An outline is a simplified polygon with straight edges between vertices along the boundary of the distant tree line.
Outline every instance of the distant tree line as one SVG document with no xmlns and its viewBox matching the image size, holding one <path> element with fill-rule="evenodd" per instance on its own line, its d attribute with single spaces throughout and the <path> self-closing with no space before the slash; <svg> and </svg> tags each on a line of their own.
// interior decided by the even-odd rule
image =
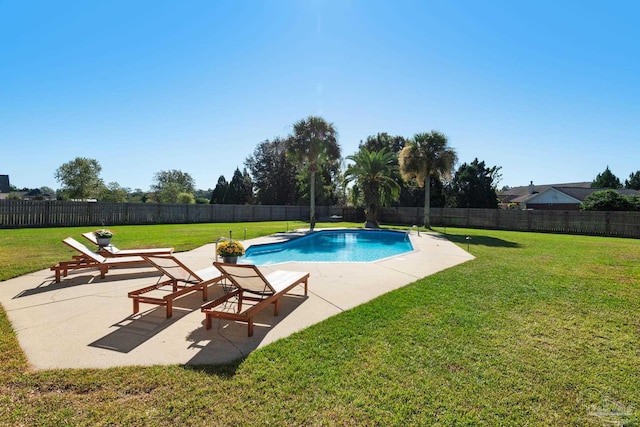
<svg viewBox="0 0 640 427">
<path fill-rule="evenodd" d="M 245 204 L 292 205 L 309 204 L 311 229 L 316 224 L 315 205 L 347 205 L 361 208 L 365 211 L 368 225 L 376 228 L 378 208 L 382 206 L 425 206 L 424 226 L 429 227 L 429 207 L 498 208 L 497 186 L 501 179 L 501 167 L 487 165 L 476 157 L 473 161 L 456 166 L 458 159 L 456 151 L 449 146 L 447 136 L 437 131 L 419 133 L 410 138 L 384 133 L 369 136 L 359 144 L 357 152 L 343 158 L 335 126 L 318 116 L 310 116 L 293 124 L 291 133 L 283 137 L 279 136 L 259 142 L 252 153 L 244 160 L 244 169 L 236 168 L 230 181 L 222 174 L 213 189 L 197 190 L 195 182 L 188 173 L 177 170 L 160 171 L 156 173 L 149 191 L 121 187 L 117 182 L 105 184 L 100 177 L 101 167 L 97 160 L 79 157 L 60 166 L 54 175 L 62 187 L 55 192 L 58 200 L 83 200 L 92 199 L 113 202 Z M 622 188 L 622 183 L 608 168 L 593 181 L 594 188 Z M 640 189 L 640 171 L 631 174 L 625 184 L 626 188 Z"/>
</svg>

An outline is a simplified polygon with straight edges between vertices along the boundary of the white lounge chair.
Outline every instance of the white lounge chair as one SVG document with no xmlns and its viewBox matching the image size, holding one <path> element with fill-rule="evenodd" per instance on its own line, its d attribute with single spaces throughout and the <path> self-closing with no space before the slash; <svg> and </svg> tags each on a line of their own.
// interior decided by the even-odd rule
<svg viewBox="0 0 640 427">
<path fill-rule="evenodd" d="M 107 258 L 99 254 L 92 251 L 83 244 L 70 237 L 62 241 L 68 246 L 81 253 L 73 257 L 72 261 L 62 261 L 50 268 L 55 274 L 55 283 L 60 282 L 62 276 L 66 277 L 69 270 L 83 269 L 88 268 L 96 268 L 100 270 L 100 277 L 104 278 L 110 267 L 114 267 L 129 266 L 143 264 L 148 264 L 147 260 L 140 256 L 128 256 Z"/>
<path fill-rule="evenodd" d="M 214 262 L 214 266 L 222 272 L 223 276 L 231 282 L 237 289 L 201 307 L 201 311 L 205 314 L 205 329 L 211 329 L 213 318 L 239 321 L 248 323 L 248 336 L 253 336 L 254 316 L 269 305 L 274 303 L 274 316 L 278 315 L 280 298 L 297 285 L 304 285 L 304 295 L 307 296 L 309 272 L 277 271 L 264 275 L 255 265 L 241 264 L 229 264 Z M 230 312 L 218 307 L 224 307 L 229 300 L 237 297 L 237 312 Z M 242 309 L 244 299 L 256 302 L 244 311 Z"/>
<path fill-rule="evenodd" d="M 119 249 L 111 244 L 107 246 L 99 246 L 94 232 L 88 232 L 81 235 L 98 247 L 101 254 L 106 257 L 112 257 L 133 256 L 137 255 L 141 256 L 170 255 L 173 253 L 174 249 L 169 247 L 163 248 L 154 248 L 132 249 Z"/>
</svg>

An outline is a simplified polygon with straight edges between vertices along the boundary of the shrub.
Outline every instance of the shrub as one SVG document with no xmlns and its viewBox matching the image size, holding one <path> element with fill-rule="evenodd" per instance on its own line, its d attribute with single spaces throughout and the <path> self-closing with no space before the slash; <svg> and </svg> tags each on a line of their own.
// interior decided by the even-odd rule
<svg viewBox="0 0 640 427">
<path fill-rule="evenodd" d="M 586 197 L 584 201 L 580 204 L 580 209 L 584 211 L 627 211 L 634 210 L 633 204 L 630 198 L 623 195 L 614 190 L 604 190 L 595 192 Z"/>
</svg>

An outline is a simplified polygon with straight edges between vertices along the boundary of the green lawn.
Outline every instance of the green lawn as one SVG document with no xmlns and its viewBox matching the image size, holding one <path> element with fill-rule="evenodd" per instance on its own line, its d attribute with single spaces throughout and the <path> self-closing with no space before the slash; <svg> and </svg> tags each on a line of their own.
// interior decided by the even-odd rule
<svg viewBox="0 0 640 427">
<path fill-rule="evenodd" d="M 447 228 L 447 237 L 473 253 L 477 259 L 423 279 L 258 350 L 233 365 L 205 367 L 161 366 L 86 370 L 29 371 L 4 312 L 0 310 L 0 425 L 506 425 L 640 425 L 640 240 Z M 117 227 L 123 247 L 173 245 L 184 250 L 213 240 L 231 226 L 235 237 L 241 237 L 247 227 L 247 238 L 284 229 L 285 223 Z M 36 258 L 41 269 L 66 256 L 59 239 L 86 229 L 38 230 L 0 230 L 0 250 L 31 255 L 14 263 L 6 273 L 5 260 L 17 258 L 0 252 L 1 277 L 6 278 L 31 270 Z M 30 247 L 38 236 L 52 242 L 46 258 Z M 139 235 L 137 242 L 124 239 L 135 232 Z"/>
</svg>

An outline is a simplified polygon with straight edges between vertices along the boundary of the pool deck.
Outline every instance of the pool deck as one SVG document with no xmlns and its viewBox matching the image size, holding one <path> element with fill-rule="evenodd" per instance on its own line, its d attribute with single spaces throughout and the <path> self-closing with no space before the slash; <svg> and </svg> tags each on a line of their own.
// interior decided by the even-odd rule
<svg viewBox="0 0 640 427">
<path fill-rule="evenodd" d="M 126 296 L 129 291 L 156 283 L 161 275 L 150 267 L 114 268 L 101 280 L 97 270 L 89 269 L 73 271 L 59 283 L 54 283 L 53 272 L 47 269 L 0 282 L 0 302 L 6 311 L 32 369 L 83 368 L 105 368 L 119 366 L 183 364 L 193 365 L 226 363 L 247 356 L 251 351 L 424 277 L 473 259 L 472 255 L 437 234 L 411 231 L 410 236 L 415 251 L 371 263 L 288 263 L 260 268 L 266 271 L 279 269 L 310 272 L 308 297 L 304 297 L 302 288 L 298 287 L 281 299 L 280 314 L 274 317 L 271 307 L 261 311 L 255 318 L 254 336 L 247 337 L 247 324 L 214 319 L 212 329 L 205 330 L 204 317 L 199 308 L 203 302 L 200 293 L 190 293 L 174 302 L 173 318 L 166 319 L 164 307 L 142 304 L 140 313 L 132 315 L 132 300 Z M 194 270 L 210 266 L 215 251 L 213 242 L 187 252 L 177 253 L 176 257 Z M 291 232 L 244 241 L 244 246 L 285 240 L 301 233 Z M 209 301 L 223 294 L 221 285 L 210 285 Z"/>
</svg>

